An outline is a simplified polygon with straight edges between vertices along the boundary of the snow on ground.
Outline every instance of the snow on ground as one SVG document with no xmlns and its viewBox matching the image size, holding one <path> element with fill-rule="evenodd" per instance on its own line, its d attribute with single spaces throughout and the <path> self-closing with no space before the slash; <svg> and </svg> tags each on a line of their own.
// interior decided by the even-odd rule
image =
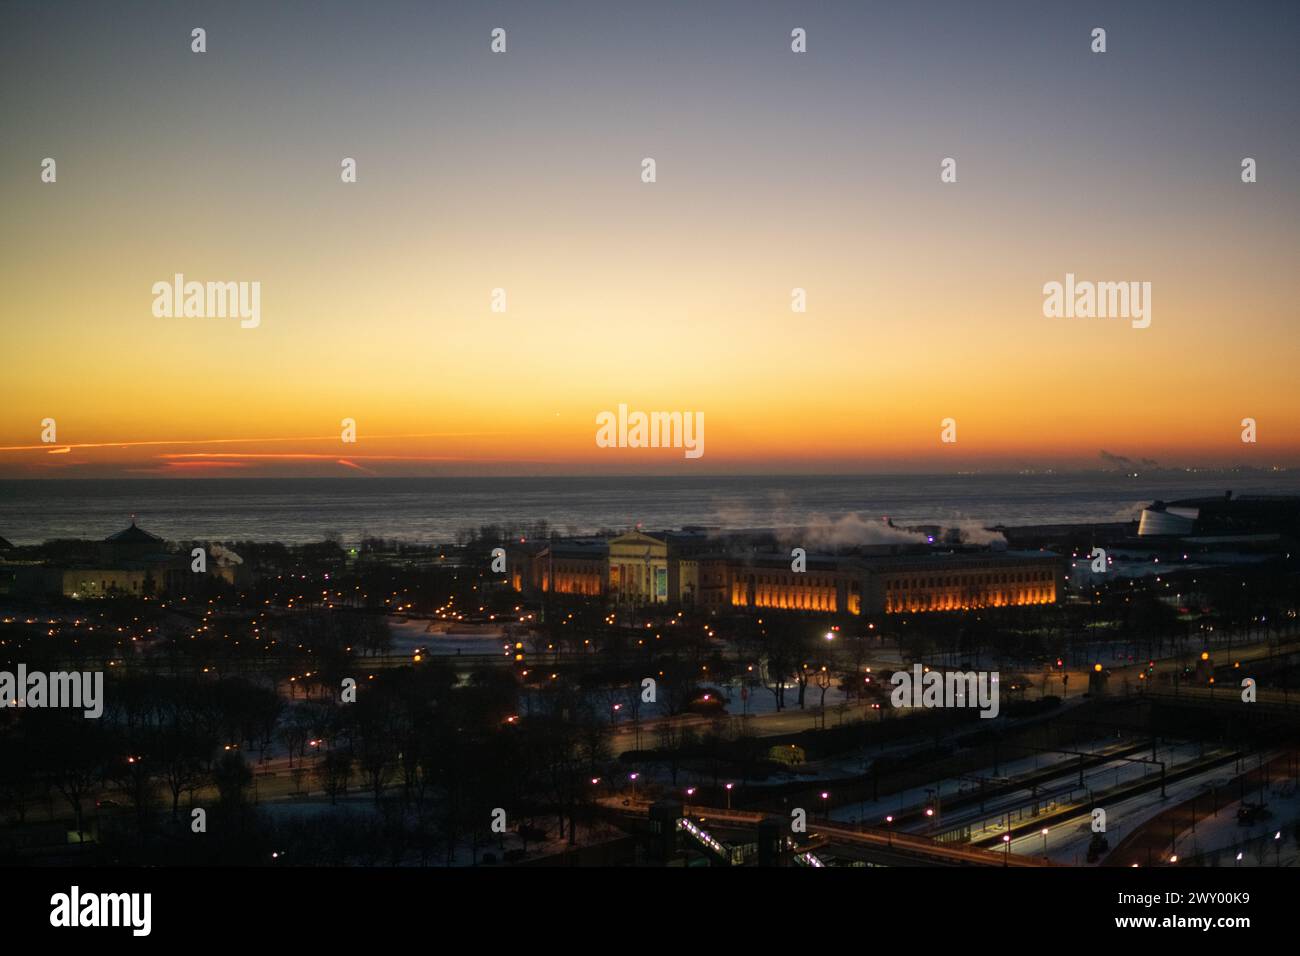
<svg viewBox="0 0 1300 956">
<path fill-rule="evenodd" d="M 540 815 L 531 822 L 546 832 L 545 840 L 524 842 L 514 830 L 519 821 L 506 819 L 509 832 L 480 840 L 476 852 L 467 839 L 458 844 L 449 864 L 444 845 L 429 854 L 426 864 L 434 866 L 468 866 L 485 863 L 485 854 L 500 864 L 506 851 L 524 849 L 528 860 L 570 850 L 567 838 L 560 836 L 557 821 L 553 815 Z M 340 813 L 355 817 L 378 817 L 378 811 L 372 795 L 355 791 L 340 796 L 336 804 L 331 804 L 327 798 L 318 797 L 307 800 L 264 802 L 259 805 L 268 815 L 280 819 L 306 819 Z M 577 848 L 624 837 L 623 832 L 611 824 L 596 821 L 580 825 L 577 830 Z M 412 850 L 398 865 L 407 866 L 420 865 L 418 853 Z M 284 863 L 294 862 L 286 857 Z"/>
<path fill-rule="evenodd" d="M 1006 831 L 1006 812 L 998 812 L 999 806 L 1021 806 L 1012 812 L 1012 825 L 1020 826 L 1033 817 L 1023 801 L 1032 796 L 1028 790 L 988 800 L 983 814 L 978 809 L 945 814 L 932 786 L 918 786 L 876 801 L 865 801 L 838 807 L 830 816 L 839 822 L 860 822 L 874 826 L 884 825 L 886 816 L 931 805 L 938 809 L 935 827 L 923 822 L 906 828 L 919 833 L 939 832 L 961 824 L 970 824 L 972 838 L 991 836 Z M 1091 802 L 1088 795 L 1159 772 L 1151 765 L 1117 760 L 1085 771 L 1085 788 L 1077 788 L 1077 769 L 1073 760 L 1048 753 L 1002 763 L 997 778 L 1007 779 L 1045 768 L 1058 767 L 1062 774 L 1048 785 L 1064 787 L 1060 793 L 1042 798 L 1043 813 L 1056 808 L 1058 799 L 1063 805 L 1080 800 L 1086 808 Z M 1112 849 L 1125 834 L 1179 800 L 1189 797 L 1216 779 L 1225 786 L 1234 769 L 1230 766 L 1167 787 L 1168 799 L 1161 799 L 1159 789 L 1106 807 Z M 1087 816 L 1074 823 L 1049 828 L 1045 844 L 1041 833 L 1031 833 L 1013 840 L 1012 852 L 1032 856 L 1047 855 L 1056 862 L 1083 864 L 1092 834 Z M 1157 757 L 1169 768 L 1184 765 L 1202 754 L 1198 744 L 1180 744 L 1158 748 Z M 943 798 L 950 798 L 977 789 L 974 781 L 948 780 L 938 786 Z M 1115 740 L 1104 740 L 1079 749 L 1090 754 L 1114 746 Z M 992 778 L 994 768 L 989 766 L 982 772 Z M 1133 756 L 1150 756 L 1145 752 Z"/>
<path fill-rule="evenodd" d="M 897 815 L 908 809 L 934 805 L 941 807 L 944 800 L 978 790 L 978 785 L 971 780 L 948 779 L 939 782 L 937 786 L 919 786 L 898 792 L 880 800 L 842 806 L 831 813 L 832 819 L 843 822 L 862 822 L 868 825 L 878 825 L 889 815 Z M 1060 755 L 1044 753 L 1004 762 L 995 767 L 991 765 L 967 776 L 981 775 L 991 779 L 1005 780 L 1048 767 L 1059 766 L 1063 775 L 1071 771 L 1071 763 Z M 1081 748 L 1083 752 L 1093 753 L 1116 744 L 1114 740 L 1103 740 Z"/>
<path fill-rule="evenodd" d="M 389 625 L 393 640 L 392 652 L 399 655 L 412 654 L 421 649 L 431 656 L 455 656 L 459 654 L 506 654 L 506 644 L 513 644 L 514 638 L 508 636 L 504 624 L 500 626 L 461 625 L 456 622 L 433 621 L 418 619 L 408 619 L 390 616 Z M 436 630 L 430 630 L 431 623 Z"/>
<path fill-rule="evenodd" d="M 1166 810 L 1214 787 L 1224 790 L 1239 772 L 1243 772 L 1253 766 L 1253 761 L 1239 766 L 1231 764 L 1221 766 L 1168 786 L 1163 799 L 1158 788 L 1107 806 L 1107 838 L 1112 851 L 1131 832 Z M 1087 849 L 1092 837 L 1090 818 L 1085 816 L 1073 822 L 1050 829 L 1046 844 L 1046 854 L 1053 862 L 1085 866 Z M 1234 836 L 1239 842 L 1245 839 L 1245 834 L 1268 830 L 1270 823 L 1261 823 L 1248 831 L 1244 828 L 1237 829 L 1236 804 L 1220 806 L 1218 817 L 1198 822 L 1195 836 L 1189 830 L 1178 835 L 1177 851 L 1181 857 L 1190 857 L 1213 847 L 1212 841 L 1207 842 L 1207 827 L 1212 827 Z M 1012 852 L 1040 856 L 1044 854 L 1044 842 L 1041 834 L 1030 834 L 1012 840 Z M 1292 798 L 1298 801 L 1288 817 L 1287 804 L 1282 804 L 1272 824 L 1286 820 L 1289 827 L 1300 813 L 1300 798 Z M 1294 846 L 1285 829 L 1283 842 Z M 1284 850 L 1282 857 L 1284 866 L 1288 857 Z M 1269 835 L 1278 828 L 1275 824 Z"/>
<path fill-rule="evenodd" d="M 1047 812 L 1078 803 L 1090 805 L 1097 794 L 1104 794 L 1116 787 L 1156 778 L 1160 772 L 1154 764 L 1129 760 L 1112 761 L 1103 766 L 1085 770 L 1083 787 L 1078 784 L 1077 770 L 1067 765 L 1061 778 L 1052 782 L 1041 804 L 1042 811 Z M 991 812 L 983 816 L 975 814 L 967 815 L 971 823 L 971 835 L 974 840 L 1003 833 L 1006 828 L 1006 806 L 998 807 L 998 803 L 1013 804 L 1013 800 L 990 801 L 988 808 Z M 1174 747 L 1159 748 L 1156 759 L 1164 763 L 1167 772 L 1198 759 L 1202 753 L 1198 744 L 1182 744 Z M 1022 825 L 1028 813 L 1022 809 L 1014 811 L 1011 822 L 1013 826 Z M 1021 791 L 1017 796 L 1023 801 L 1028 791 Z M 1145 758 L 1150 754 L 1140 753 L 1132 756 Z"/>
<path fill-rule="evenodd" d="M 1300 819 L 1300 790 L 1293 779 L 1274 782 L 1266 791 L 1268 817 L 1248 826 L 1241 825 L 1237 819 L 1237 811 L 1241 804 L 1239 800 L 1220 808 L 1217 815 L 1197 821 L 1196 830 L 1186 829 L 1178 835 L 1175 851 L 1183 862 L 1202 865 L 1287 866 L 1300 866 L 1300 849 L 1297 844 L 1296 824 Z M 1259 803 L 1259 790 L 1248 791 L 1247 802 Z"/>
</svg>

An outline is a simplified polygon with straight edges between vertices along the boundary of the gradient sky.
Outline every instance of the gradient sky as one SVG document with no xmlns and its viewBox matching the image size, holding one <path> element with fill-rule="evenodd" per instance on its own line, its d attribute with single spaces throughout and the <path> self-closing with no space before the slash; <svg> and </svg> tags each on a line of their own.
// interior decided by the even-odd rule
<svg viewBox="0 0 1300 956">
<path fill-rule="evenodd" d="M 1101 466 L 1100 451 L 1174 465 L 1300 465 L 1296 275 L 1300 264 L 1300 5 L 1197 3 L 695 3 L 17 3 L 0 4 L 0 476 L 601 473 L 937 470 Z M 635 409 L 704 411 L 706 454 L 596 448 L 595 415 L 622 402 Z M 1044 318 L 1042 286 L 1070 272 L 1082 279 L 1152 282 L 1153 324 L 1141 331 L 1120 320 Z M 151 287 L 180 271 L 189 279 L 261 282 L 262 327 L 243 331 L 233 319 L 154 318 Z M 44 417 L 57 419 L 59 454 L 36 448 Z M 489 30 L 507 28 L 509 53 L 489 53 Z M 341 418 L 358 421 L 358 445 L 337 441 Z M 807 28 L 809 53 L 789 52 L 792 27 Z M 1259 421 L 1259 444 L 1241 444 L 1240 420 Z M 957 158 L 958 183 L 940 184 L 939 161 Z M 1259 161 L 1259 183 L 1240 183 L 1243 156 Z M 1092 27 L 1108 29 L 1108 53 L 1089 52 Z M 942 418 L 958 420 L 958 444 L 939 443 Z M 359 183 L 340 183 L 342 157 L 358 160 Z M 808 289 L 808 313 L 789 311 L 793 286 Z M 192 27 L 208 30 L 208 53 L 190 53 Z M 58 160 L 58 184 L 39 181 L 44 156 Z M 508 313 L 488 310 L 493 287 L 508 290 Z M 657 159 L 658 183 L 639 181 L 644 156 Z"/>
</svg>

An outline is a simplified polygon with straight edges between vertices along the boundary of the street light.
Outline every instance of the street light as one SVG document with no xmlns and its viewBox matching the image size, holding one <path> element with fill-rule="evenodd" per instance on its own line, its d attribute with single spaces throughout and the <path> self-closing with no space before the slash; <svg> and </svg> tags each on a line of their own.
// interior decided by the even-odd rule
<svg viewBox="0 0 1300 956">
<path fill-rule="evenodd" d="M 727 806 L 727 810 L 731 811 L 731 794 L 734 784 L 729 782 L 725 786 Z"/>
<path fill-rule="evenodd" d="M 1041 831 L 1043 838 L 1043 850 L 1045 857 L 1047 853 L 1047 838 L 1049 831 L 1048 827 L 1044 827 Z"/>
</svg>

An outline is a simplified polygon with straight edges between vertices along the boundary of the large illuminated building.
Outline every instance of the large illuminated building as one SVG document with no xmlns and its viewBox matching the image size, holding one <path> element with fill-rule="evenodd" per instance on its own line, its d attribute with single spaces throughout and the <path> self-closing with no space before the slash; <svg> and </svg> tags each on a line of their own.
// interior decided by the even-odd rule
<svg viewBox="0 0 1300 956">
<path fill-rule="evenodd" d="M 806 571 L 792 571 L 790 558 L 777 554 L 741 560 L 730 558 L 705 559 L 701 573 L 706 603 L 717 606 L 820 612 L 853 615 L 887 613 L 913 613 L 1048 604 L 1054 603 L 1063 593 L 1063 562 L 1053 553 L 992 551 L 971 553 L 949 552 L 877 557 L 808 556 Z"/>
<path fill-rule="evenodd" d="M 850 548 L 838 554 L 808 554 L 797 567 L 788 549 L 776 546 L 772 531 L 709 533 L 694 528 L 686 531 L 653 532 L 631 531 L 603 542 L 596 539 L 561 540 L 512 549 L 510 583 L 516 591 L 606 597 L 613 605 L 699 605 L 715 609 L 771 609 L 841 615 L 912 613 L 1053 604 L 1063 595 L 1064 563 L 1057 554 L 1045 551 L 935 549 L 925 545 Z"/>
</svg>

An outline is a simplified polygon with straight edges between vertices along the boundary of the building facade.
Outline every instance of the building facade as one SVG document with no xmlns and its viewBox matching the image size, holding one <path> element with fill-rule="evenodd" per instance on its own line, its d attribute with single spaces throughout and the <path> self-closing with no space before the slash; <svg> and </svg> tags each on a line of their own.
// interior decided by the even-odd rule
<svg viewBox="0 0 1300 956">
<path fill-rule="evenodd" d="M 712 559 L 709 563 L 710 581 L 706 599 L 711 605 L 761 609 L 788 610 L 857 615 L 861 613 L 861 567 L 852 559 L 809 556 L 805 571 L 793 571 L 788 556 L 770 555 L 761 557 Z"/>
<path fill-rule="evenodd" d="M 609 540 L 609 589 L 611 597 L 618 603 L 635 605 L 666 604 L 669 600 L 668 545 L 666 540 L 637 531 L 632 531 Z"/>
<path fill-rule="evenodd" d="M 140 528 L 132 521 L 130 526 L 94 544 L 87 542 L 75 556 L 35 555 L 17 564 L 0 561 L 0 593 L 48 597 L 57 594 L 77 600 L 122 596 L 153 597 L 191 593 L 204 584 L 217 580 L 233 585 L 247 584 L 252 574 L 241 564 L 228 563 L 214 551 L 207 557 L 203 572 L 194 572 L 192 552 L 171 548 L 165 540 Z"/>
<path fill-rule="evenodd" d="M 537 557 L 538 584 L 541 591 L 596 597 L 606 594 L 608 575 L 608 546 L 603 542 L 578 543 L 558 542 L 543 550 Z"/>
<path fill-rule="evenodd" d="M 896 558 L 874 563 L 868 569 L 866 603 L 870 612 L 911 613 L 1050 604 L 1060 599 L 1064 590 L 1064 561 L 1050 552 L 991 552 L 987 553 L 918 555 L 914 558 Z"/>
<path fill-rule="evenodd" d="M 850 615 L 910 613 L 1049 604 L 1060 600 L 1064 592 L 1064 562 L 1050 552 L 985 552 L 981 553 L 934 553 L 873 558 L 809 556 L 806 571 L 793 571 L 785 555 L 740 558 L 714 557 L 701 561 L 701 599 L 707 606 L 804 611 Z"/>
<path fill-rule="evenodd" d="M 803 570 L 793 570 L 791 555 L 764 538 L 756 548 L 746 548 L 737 535 L 710 535 L 700 530 L 650 533 L 633 530 L 608 540 L 572 539 L 520 551 L 513 563 L 510 581 L 515 590 L 608 597 L 614 604 L 635 606 L 664 605 L 791 611 L 857 616 L 1051 604 L 1063 598 L 1065 562 L 1055 553 L 1044 551 L 934 551 L 923 548 L 885 553 L 862 548 L 848 554 L 807 555 Z M 728 553 L 709 552 L 709 546 L 728 548 Z"/>
</svg>

